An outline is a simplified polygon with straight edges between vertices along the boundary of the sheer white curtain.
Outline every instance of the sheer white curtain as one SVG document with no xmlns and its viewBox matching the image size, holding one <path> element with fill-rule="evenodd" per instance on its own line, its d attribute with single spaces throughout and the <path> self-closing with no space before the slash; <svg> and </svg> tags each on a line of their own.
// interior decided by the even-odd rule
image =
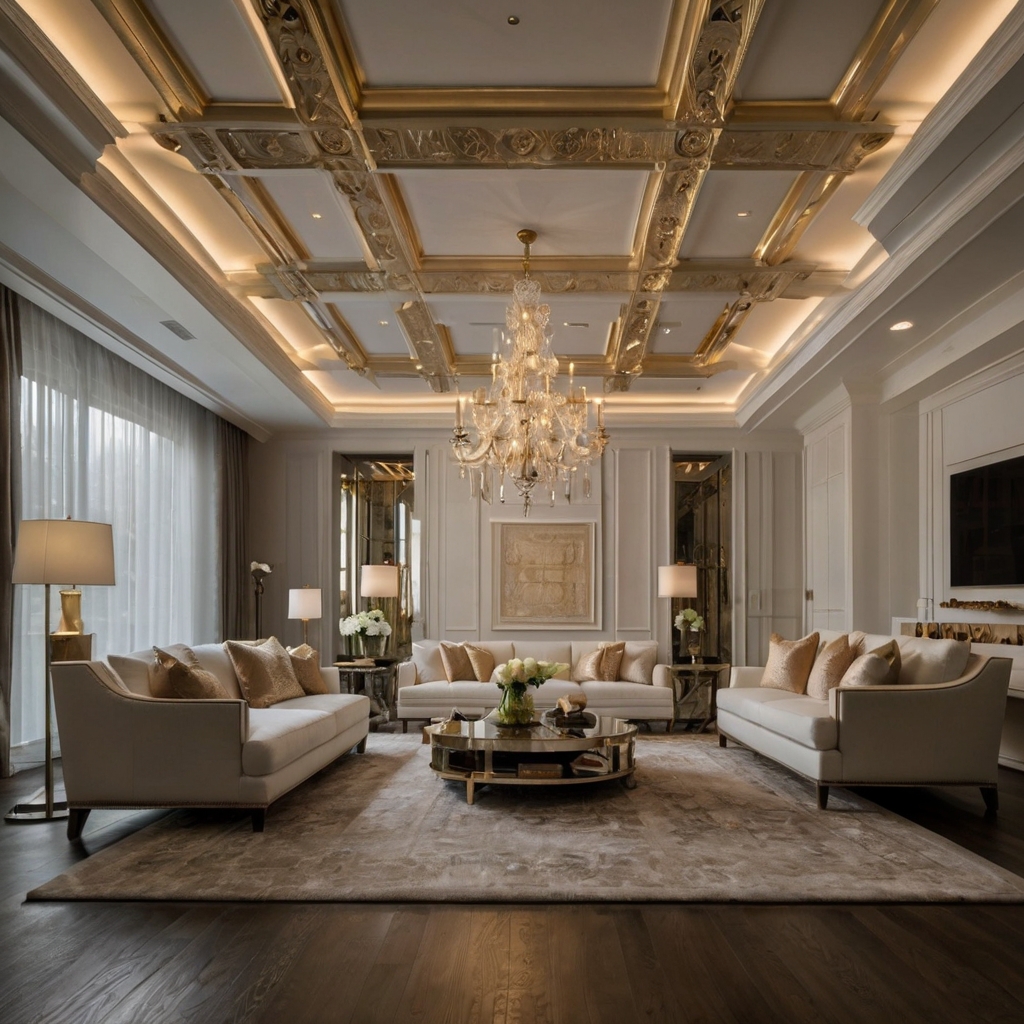
<svg viewBox="0 0 1024 1024">
<path fill-rule="evenodd" d="M 220 622 L 217 441 L 218 418 L 37 307 L 21 303 L 23 355 L 21 426 L 22 433 L 23 519 L 71 517 L 113 523 L 116 587 L 83 587 L 82 614 L 87 632 L 95 633 L 93 658 L 175 642 L 205 642 L 217 639 Z M 20 586 L 16 588 L 12 709 L 12 744 L 24 743 L 43 736 L 43 586 Z M 59 621 L 59 596 L 52 588 L 51 629 Z"/>
</svg>

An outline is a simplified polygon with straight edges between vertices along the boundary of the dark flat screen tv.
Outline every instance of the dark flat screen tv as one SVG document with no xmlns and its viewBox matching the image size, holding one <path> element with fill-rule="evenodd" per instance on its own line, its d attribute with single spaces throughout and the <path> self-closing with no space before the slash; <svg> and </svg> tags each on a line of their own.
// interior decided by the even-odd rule
<svg viewBox="0 0 1024 1024">
<path fill-rule="evenodd" d="M 1018 457 L 950 475 L 950 562 L 952 587 L 984 587 L 1024 585 L 1024 457 Z"/>
</svg>

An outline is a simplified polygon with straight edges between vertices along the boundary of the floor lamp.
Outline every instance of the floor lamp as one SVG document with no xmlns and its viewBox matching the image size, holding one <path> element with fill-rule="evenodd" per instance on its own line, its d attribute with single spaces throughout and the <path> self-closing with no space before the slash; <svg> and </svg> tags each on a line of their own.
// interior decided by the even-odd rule
<svg viewBox="0 0 1024 1024">
<path fill-rule="evenodd" d="M 322 591 L 318 588 L 314 589 L 307 585 L 302 588 L 289 590 L 289 596 L 288 619 L 301 619 L 303 632 L 303 644 L 308 646 L 308 623 L 310 619 L 320 620 L 322 616 Z"/>
<path fill-rule="evenodd" d="M 392 564 L 362 565 L 360 580 L 360 596 L 364 598 L 372 598 L 395 599 L 399 598 L 399 566 Z M 394 637 L 397 626 L 397 614 L 392 614 L 389 620 Z M 389 636 L 384 645 L 384 651 L 387 651 Z M 387 611 L 391 613 L 390 604 Z"/>
<path fill-rule="evenodd" d="M 68 817 L 67 803 L 54 800 L 52 741 L 51 635 L 50 630 L 50 585 L 74 581 L 72 588 L 61 592 L 62 616 L 58 636 L 72 636 L 84 634 L 80 613 L 81 594 L 76 585 L 115 585 L 112 528 L 110 524 L 70 520 L 64 520 L 23 520 L 19 527 L 12 578 L 13 584 L 43 584 L 45 588 L 44 604 L 45 724 L 45 787 L 27 802 L 16 804 L 4 818 L 9 822 L 27 822 L 48 821 Z"/>
<path fill-rule="evenodd" d="M 662 598 L 694 598 L 698 597 L 697 578 L 697 565 L 677 563 L 679 564 L 658 567 L 658 596 Z M 674 634 L 670 631 L 673 649 L 675 644 Z"/>
</svg>

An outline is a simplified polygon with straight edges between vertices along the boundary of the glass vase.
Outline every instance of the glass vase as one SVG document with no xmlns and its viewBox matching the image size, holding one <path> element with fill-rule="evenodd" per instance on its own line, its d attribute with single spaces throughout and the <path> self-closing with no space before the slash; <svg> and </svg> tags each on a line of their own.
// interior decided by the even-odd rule
<svg viewBox="0 0 1024 1024">
<path fill-rule="evenodd" d="M 694 664 L 700 663 L 701 658 L 701 640 L 700 633 L 691 631 L 687 635 L 687 650 Z"/>
<path fill-rule="evenodd" d="M 502 696 L 497 709 L 497 719 L 500 724 L 510 726 L 525 726 L 532 723 L 534 715 L 534 704 L 532 696 L 527 691 L 527 687 L 523 684 L 512 684 L 502 688 Z"/>
<path fill-rule="evenodd" d="M 383 656 L 386 643 L 387 637 L 383 635 L 354 634 L 356 650 L 357 654 L 363 657 L 378 658 Z"/>
</svg>

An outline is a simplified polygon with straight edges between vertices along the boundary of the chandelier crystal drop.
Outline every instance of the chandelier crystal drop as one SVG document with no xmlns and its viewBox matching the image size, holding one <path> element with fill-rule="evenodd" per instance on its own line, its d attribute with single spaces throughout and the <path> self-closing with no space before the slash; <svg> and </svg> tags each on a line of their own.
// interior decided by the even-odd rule
<svg viewBox="0 0 1024 1024">
<path fill-rule="evenodd" d="M 552 350 L 552 337 L 548 328 L 551 307 L 541 301 L 540 285 L 529 274 L 530 251 L 537 234 L 524 228 L 517 236 L 524 246 L 523 278 L 514 283 L 511 303 L 506 309 L 506 331 L 500 334 L 492 363 L 490 387 L 478 387 L 469 398 L 457 397 L 455 428 L 450 442 L 464 478 L 468 470 L 474 493 L 489 503 L 496 484 L 500 502 L 505 501 L 505 482 L 510 479 L 523 501 L 524 515 L 529 515 L 535 491 L 549 495 L 552 506 L 559 491 L 570 502 L 578 486 L 590 497 L 590 463 L 600 459 L 610 437 L 605 430 L 603 402 L 587 398 L 586 389 L 574 387 L 573 363 L 569 364 L 568 387 L 564 394 L 554 387 L 560 365 Z"/>
</svg>

